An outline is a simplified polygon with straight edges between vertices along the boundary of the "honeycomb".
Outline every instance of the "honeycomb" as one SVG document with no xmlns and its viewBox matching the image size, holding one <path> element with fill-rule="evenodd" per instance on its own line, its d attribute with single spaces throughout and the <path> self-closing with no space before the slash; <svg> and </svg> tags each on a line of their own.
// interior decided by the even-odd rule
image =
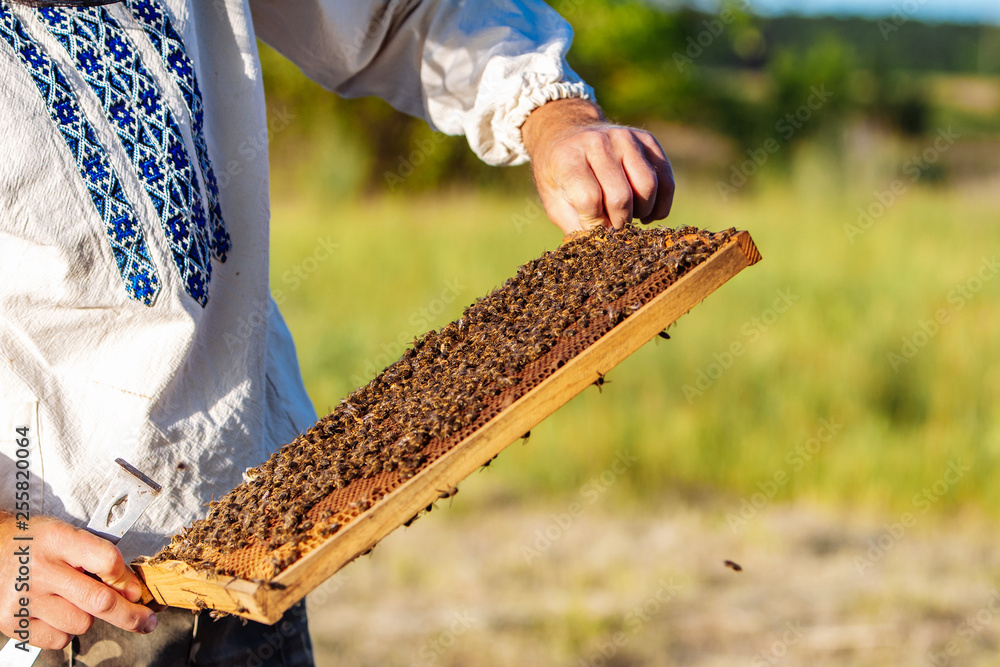
<svg viewBox="0 0 1000 667">
<path fill-rule="evenodd" d="M 149 563 L 178 560 L 211 573 L 267 582 L 481 427 L 719 249 L 737 230 L 712 233 L 691 227 L 646 229 L 630 226 L 620 230 L 597 230 L 577 237 L 523 265 L 504 285 L 469 306 L 458 320 L 415 339 L 408 350 L 367 385 L 354 391 L 305 433 L 276 451 L 266 462 L 248 472 L 248 480 L 211 505 L 208 515 L 176 535 Z M 442 498 L 455 490 L 443 490 Z"/>
</svg>

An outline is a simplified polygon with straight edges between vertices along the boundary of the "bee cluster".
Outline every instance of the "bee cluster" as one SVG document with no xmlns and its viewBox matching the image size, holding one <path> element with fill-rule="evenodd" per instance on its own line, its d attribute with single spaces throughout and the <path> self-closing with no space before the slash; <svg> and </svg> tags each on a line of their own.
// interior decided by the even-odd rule
<svg viewBox="0 0 1000 667">
<path fill-rule="evenodd" d="M 641 229 L 632 226 L 614 232 L 600 229 L 577 238 L 525 264 L 503 286 L 469 306 L 458 320 L 416 339 L 400 358 L 365 386 L 353 392 L 308 431 L 279 449 L 263 464 L 249 472 L 249 480 L 210 505 L 209 515 L 173 538 L 151 561 L 180 560 L 206 570 L 245 577 L 249 571 L 272 577 L 476 429 L 597 338 L 718 249 L 736 230 L 711 234 L 692 227 Z M 266 561 L 264 568 L 235 567 L 232 556 L 242 554 L 247 558 Z M 440 497 L 448 497 L 458 489 L 448 489 Z M 648 284 L 655 277 L 655 292 Z"/>
</svg>

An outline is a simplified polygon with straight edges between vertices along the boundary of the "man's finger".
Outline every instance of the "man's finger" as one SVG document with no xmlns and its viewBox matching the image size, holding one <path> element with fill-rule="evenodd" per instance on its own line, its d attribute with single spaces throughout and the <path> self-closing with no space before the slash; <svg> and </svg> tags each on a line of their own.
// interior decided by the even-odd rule
<svg viewBox="0 0 1000 667">
<path fill-rule="evenodd" d="M 146 607 L 129 602 L 116 591 L 108 586 L 76 570 L 69 568 L 63 568 L 63 579 L 61 587 L 65 599 L 83 611 L 127 631 L 145 633 L 151 632 L 156 626 L 157 621 L 154 613 Z"/>
<path fill-rule="evenodd" d="M 586 164 L 572 171 L 563 171 L 562 179 L 557 182 L 557 188 L 561 192 L 562 198 L 568 207 L 560 207 L 560 213 L 566 223 L 572 226 L 571 218 L 575 218 L 575 227 L 569 231 L 576 229 L 589 230 L 610 222 L 605 212 L 605 205 L 604 194 L 601 184 L 589 165 Z"/>
<path fill-rule="evenodd" d="M 642 219 L 642 222 L 647 223 L 668 217 L 671 211 L 674 199 L 676 187 L 672 167 L 666 157 L 663 162 L 657 165 L 658 183 L 659 183 L 655 202 L 652 211 L 649 216 Z"/>
<path fill-rule="evenodd" d="M 86 633 L 92 627 L 93 617 L 58 595 L 45 595 L 31 600 L 31 613 L 40 620 L 44 621 L 56 630 L 72 635 L 80 635 Z"/>
<path fill-rule="evenodd" d="M 657 172 L 653 169 L 642 154 L 636 151 L 629 151 L 623 156 L 622 165 L 633 192 L 633 216 L 644 220 L 651 215 L 655 207 L 659 184 Z"/>
<path fill-rule="evenodd" d="M 632 187 L 626 175 L 620 160 L 603 151 L 599 151 L 588 156 L 592 171 L 599 185 L 603 201 L 603 210 L 599 217 L 608 220 L 614 228 L 620 229 L 631 222 L 633 217 L 633 194 Z"/>
<path fill-rule="evenodd" d="M 72 638 L 72 635 L 57 629 L 41 619 L 35 618 L 30 619 L 28 628 L 30 645 L 41 649 L 60 650 L 69 644 Z"/>
<path fill-rule="evenodd" d="M 95 575 L 108 585 L 123 595 L 129 600 L 135 602 L 141 598 L 141 588 L 136 575 L 129 569 L 115 545 L 84 530 L 76 529 L 76 548 L 69 554 L 68 563 Z"/>
<path fill-rule="evenodd" d="M 645 216 L 640 216 L 643 223 L 647 223 L 667 217 L 671 210 L 676 186 L 671 165 L 662 148 L 657 141 L 650 133 L 641 132 L 637 134 L 638 141 L 645 147 L 647 159 L 657 178 L 656 194 L 650 213 Z"/>
<path fill-rule="evenodd" d="M 568 234 L 579 231 L 585 231 L 603 224 L 603 220 L 594 221 L 582 221 L 579 214 L 561 190 L 552 195 L 543 197 L 543 203 L 548 217 L 564 234 Z"/>
</svg>

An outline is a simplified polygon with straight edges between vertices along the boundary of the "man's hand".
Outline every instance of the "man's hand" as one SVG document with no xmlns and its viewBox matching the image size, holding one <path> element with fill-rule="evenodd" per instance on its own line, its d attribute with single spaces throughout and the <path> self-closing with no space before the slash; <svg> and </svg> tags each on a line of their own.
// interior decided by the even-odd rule
<svg viewBox="0 0 1000 667">
<path fill-rule="evenodd" d="M 32 517 L 29 532 L 16 530 L 13 517 L 0 511 L 0 633 L 16 638 L 17 620 L 13 615 L 20 607 L 19 598 L 29 597 L 29 644 L 40 648 L 61 650 L 75 636 L 89 631 L 95 617 L 128 631 L 148 633 L 156 627 L 157 618 L 150 609 L 135 603 L 140 599 L 141 589 L 137 577 L 126 565 L 117 547 L 106 540 L 51 517 Z M 29 591 L 15 590 L 20 564 L 15 551 L 20 546 L 27 546 L 30 554 L 27 564 Z M 14 535 L 32 537 L 32 541 L 14 541 Z M 91 578 L 85 572 L 94 573 L 101 581 Z"/>
<path fill-rule="evenodd" d="M 549 102 L 534 110 L 522 126 L 522 137 L 531 158 L 537 187 L 548 216 L 566 234 L 580 230 L 588 230 L 600 225 L 619 229 L 637 217 L 644 223 L 667 217 L 672 204 L 675 185 L 670 163 L 655 138 L 645 131 L 609 124 L 595 105 L 583 99 L 564 99 Z"/>
</svg>

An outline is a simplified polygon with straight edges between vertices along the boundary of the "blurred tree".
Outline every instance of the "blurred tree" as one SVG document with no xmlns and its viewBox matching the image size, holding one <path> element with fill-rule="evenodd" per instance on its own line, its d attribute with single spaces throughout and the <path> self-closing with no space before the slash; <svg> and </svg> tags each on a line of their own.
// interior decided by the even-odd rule
<svg viewBox="0 0 1000 667">
<path fill-rule="evenodd" d="M 855 19 L 789 17 L 764 19 L 740 11 L 741 2 L 724 4 L 713 14 L 636 0 L 554 0 L 553 5 L 573 24 L 576 35 L 569 62 L 596 90 L 605 113 L 615 121 L 641 126 L 660 119 L 699 127 L 732 139 L 737 146 L 754 147 L 774 136 L 784 141 L 836 136 L 838 129 L 861 113 L 904 135 L 920 136 L 928 132 L 936 109 L 926 86 L 929 73 L 996 74 L 1000 69 L 1000 27 L 929 25 L 910 20 L 900 25 Z M 306 166 L 340 192 L 412 190 L 440 186 L 442 182 L 512 186 L 530 182 L 526 170 L 495 170 L 479 163 L 461 138 L 437 136 L 420 121 L 403 116 L 378 99 L 342 100 L 307 80 L 296 68 L 271 49 L 261 46 L 265 88 L 272 110 L 290 111 L 295 118 L 273 147 L 274 159 Z M 781 122 L 813 99 L 815 86 L 833 93 L 789 137 Z M 973 118 L 977 132 L 1000 133 L 1000 118 Z"/>
</svg>

